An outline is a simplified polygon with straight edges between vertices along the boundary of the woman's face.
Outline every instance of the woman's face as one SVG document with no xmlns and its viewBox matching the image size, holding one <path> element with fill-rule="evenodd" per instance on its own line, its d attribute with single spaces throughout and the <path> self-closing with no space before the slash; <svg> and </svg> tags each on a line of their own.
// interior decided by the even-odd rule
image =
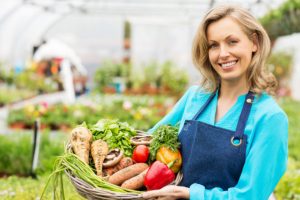
<svg viewBox="0 0 300 200">
<path fill-rule="evenodd" d="M 252 53 L 257 51 L 257 45 L 252 42 L 242 30 L 238 23 L 229 17 L 225 17 L 209 25 L 207 29 L 207 35 L 209 50 L 209 59 L 211 64 L 220 77 L 222 82 L 224 81 L 228 82 L 245 81 L 246 79 L 246 73 L 247 69 L 250 64 L 252 57 Z"/>
</svg>

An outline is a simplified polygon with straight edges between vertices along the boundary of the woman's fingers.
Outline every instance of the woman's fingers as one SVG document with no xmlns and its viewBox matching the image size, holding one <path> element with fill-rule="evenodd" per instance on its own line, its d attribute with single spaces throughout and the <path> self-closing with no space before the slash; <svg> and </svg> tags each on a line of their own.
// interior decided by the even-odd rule
<svg viewBox="0 0 300 200">
<path fill-rule="evenodd" d="M 144 192 L 142 195 L 143 198 L 146 199 L 151 199 L 152 198 L 161 196 L 160 193 L 161 195 L 161 191 L 159 190 L 151 190 L 153 191 Z"/>
<path fill-rule="evenodd" d="M 157 193 L 158 189 L 157 191 L 152 191 L 143 193 L 142 197 L 145 199 L 154 200 L 175 200 L 178 199 L 169 195 L 167 196 L 161 196 L 158 195 L 162 194 L 164 195 L 164 193 L 158 192 Z M 168 194 L 165 194 L 166 195 Z"/>
<path fill-rule="evenodd" d="M 158 197 L 157 200 L 175 200 L 178 198 L 168 196 L 166 197 Z"/>
<path fill-rule="evenodd" d="M 161 200 L 161 199 L 166 200 L 171 200 L 179 198 L 183 195 L 181 190 L 180 187 L 176 186 L 173 186 L 169 185 L 159 190 L 155 190 L 144 192 L 142 195 L 143 198 L 146 199 L 156 198 L 159 197 L 158 199 Z"/>
<path fill-rule="evenodd" d="M 142 195 L 142 196 L 144 199 L 148 199 L 156 197 L 170 197 L 174 196 L 173 197 L 177 195 L 177 194 L 174 190 L 174 192 L 167 190 L 168 191 L 162 190 L 154 190 L 152 191 L 144 192 Z"/>
</svg>

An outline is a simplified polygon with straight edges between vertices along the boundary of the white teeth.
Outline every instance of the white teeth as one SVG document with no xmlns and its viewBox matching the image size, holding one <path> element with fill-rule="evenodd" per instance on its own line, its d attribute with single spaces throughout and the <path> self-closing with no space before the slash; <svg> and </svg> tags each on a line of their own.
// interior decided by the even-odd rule
<svg viewBox="0 0 300 200">
<path fill-rule="evenodd" d="M 234 62 L 224 63 L 226 64 L 221 64 L 222 68 L 228 68 L 235 64 L 236 64 L 237 61 L 232 61 Z"/>
</svg>

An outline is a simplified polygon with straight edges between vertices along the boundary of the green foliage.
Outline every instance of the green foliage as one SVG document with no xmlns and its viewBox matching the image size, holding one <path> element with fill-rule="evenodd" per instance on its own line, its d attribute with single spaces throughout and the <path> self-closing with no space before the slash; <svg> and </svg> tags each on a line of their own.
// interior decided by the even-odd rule
<svg viewBox="0 0 300 200">
<path fill-rule="evenodd" d="M 279 81 L 284 78 L 288 78 L 291 72 L 292 57 L 289 53 L 281 52 L 273 52 L 270 57 L 269 57 L 267 62 L 269 65 L 272 72 Z"/>
<path fill-rule="evenodd" d="M 77 121 L 76 120 L 74 114 L 75 108 L 74 106 L 70 106 L 60 103 L 59 103 L 52 106 L 50 106 L 48 110 L 45 114 L 41 116 L 41 122 L 46 125 L 47 125 L 47 127 L 54 129 L 59 129 L 60 126 L 64 125 L 68 127 L 70 127 L 75 126 Z"/>
<path fill-rule="evenodd" d="M 45 198 L 44 197 L 45 192 L 49 187 L 51 182 L 53 186 L 53 193 L 54 199 L 62 199 L 62 200 L 66 199 L 65 196 L 63 177 L 64 172 L 67 170 L 75 176 L 92 186 L 96 188 L 98 187 L 111 191 L 119 193 L 134 193 L 138 194 L 142 192 L 139 191 L 131 190 L 130 189 L 122 188 L 119 186 L 112 184 L 96 175 L 92 168 L 81 160 L 78 156 L 72 153 L 66 152 L 57 158 L 54 165 L 54 169 L 53 173 L 49 177 L 49 179 L 42 194 L 41 199 Z"/>
<path fill-rule="evenodd" d="M 88 105 L 73 104 L 75 105 L 57 104 L 53 105 L 44 110 L 42 114 L 39 114 L 39 105 L 35 106 L 29 105 L 21 109 L 10 111 L 8 117 L 8 124 L 12 125 L 16 122 L 23 122 L 26 126 L 31 128 L 35 118 L 40 117 L 42 125 L 54 130 L 58 129 L 62 126 L 73 127 L 85 121 L 90 124 L 94 124 L 100 119 L 104 118 L 109 119 L 117 119 L 127 122 L 136 129 L 145 130 L 150 128 L 156 124 L 166 113 L 170 106 L 174 104 L 174 99 L 169 97 L 161 96 L 142 96 L 136 97 L 112 95 L 105 95 L 101 96 L 97 95 L 93 97 L 90 97 L 90 101 L 95 103 Z M 125 107 L 128 103 L 130 107 Z M 156 108 L 151 109 L 152 105 Z"/>
<path fill-rule="evenodd" d="M 260 20 L 263 25 L 267 31 L 271 39 L 274 40 L 279 36 L 288 35 L 296 32 L 300 32 L 300 1 L 298 0 L 288 0 L 284 3 L 278 8 L 271 11 L 266 15 L 262 18 Z"/>
<path fill-rule="evenodd" d="M 144 84 L 153 85 L 157 85 L 158 80 L 161 76 L 161 72 L 159 70 L 159 65 L 155 62 L 153 62 L 143 67 L 143 78 L 142 83 Z"/>
<path fill-rule="evenodd" d="M 131 38 L 131 25 L 129 21 L 125 21 L 124 28 L 124 38 L 129 39 Z"/>
<path fill-rule="evenodd" d="M 17 102 L 17 101 L 31 97 L 37 94 L 36 92 L 30 90 L 24 89 L 18 89 L 14 87 L 0 87 L 0 107 L 2 103 L 2 105 L 5 105 L 11 103 Z"/>
<path fill-rule="evenodd" d="M 280 104 L 288 116 L 289 124 L 289 156 L 296 160 L 298 162 L 300 162 L 300 153 L 299 155 L 300 149 L 300 145 L 299 147 L 300 141 L 300 102 L 292 100 L 293 99 L 287 98 L 283 98 L 285 99 L 281 99 Z"/>
<path fill-rule="evenodd" d="M 138 70 L 139 72 L 134 71 L 134 67 L 129 64 L 115 64 L 111 62 L 107 62 L 97 70 L 94 78 L 96 85 L 97 90 L 104 92 L 103 88 L 107 86 L 112 86 L 114 82 L 114 77 L 123 77 L 126 84 L 127 90 L 132 88 L 140 90 L 147 90 L 140 92 L 144 94 L 151 93 L 150 89 L 157 89 L 156 93 L 162 92 L 167 93 L 173 95 L 180 96 L 184 91 L 188 83 L 188 74 L 182 69 L 177 66 L 169 61 L 162 64 L 160 64 L 153 62 L 143 66 L 138 67 L 143 70 Z M 163 90 L 167 88 L 168 91 Z M 149 88 L 142 88 L 147 87 Z"/>
<path fill-rule="evenodd" d="M 1 63 L 0 66 L 0 82 L 3 82 L 9 85 L 11 85 L 13 82 L 14 78 L 14 74 L 12 70 L 5 70 L 3 66 L 2 65 Z"/>
<path fill-rule="evenodd" d="M 136 135 L 136 132 L 133 127 L 129 126 L 127 122 L 119 122 L 118 120 L 114 120 L 102 119 L 95 124 L 90 127 L 90 129 L 93 135 L 93 140 L 101 139 L 107 142 L 109 146 L 111 149 L 118 148 L 123 150 L 124 151 L 124 155 L 131 157 L 134 148 L 130 141 L 130 138 Z"/>
<path fill-rule="evenodd" d="M 162 76 L 161 74 L 162 80 L 162 86 L 171 90 L 171 93 L 175 95 L 180 96 L 184 91 L 185 90 L 188 83 L 188 76 L 186 72 L 182 69 L 177 68 L 179 67 L 174 67 L 174 63 L 173 65 L 171 62 L 167 62 L 163 64 L 162 69 Z"/>
<path fill-rule="evenodd" d="M 57 86 L 57 82 L 56 84 L 53 79 L 49 78 L 46 78 L 42 76 L 37 75 L 37 74 L 35 71 L 27 69 L 28 70 L 26 70 L 19 74 L 15 74 L 14 77 L 14 83 L 18 89 L 27 89 L 32 91 L 36 91 L 44 93 L 48 93 L 53 92 L 58 90 Z"/>
<path fill-rule="evenodd" d="M 48 175 L 44 175 L 42 176 L 38 176 L 38 179 L 26 178 L 22 178 L 15 176 L 11 176 L 7 178 L 1 179 L 0 180 L 0 198 L 3 200 L 27 200 L 40 199 L 40 197 L 45 186 L 46 182 L 48 178 Z M 66 177 L 63 177 L 65 194 L 66 194 L 65 199 L 72 200 L 84 200 L 84 198 L 80 196 L 79 195 L 76 191 L 72 184 L 70 182 Z M 52 189 L 48 189 L 45 194 L 44 199 L 53 199 L 52 193 Z"/>
<path fill-rule="evenodd" d="M 65 133 L 56 133 L 55 135 L 51 135 L 48 133 L 44 132 L 42 136 L 41 137 L 39 161 L 38 169 L 37 167 L 36 172 L 38 174 L 45 174 L 51 172 L 53 169 L 53 164 L 56 158 L 64 152 L 65 144 L 67 143 L 68 135 L 65 135 Z"/>
<path fill-rule="evenodd" d="M 300 200 L 300 171 L 299 173 L 300 166 L 300 162 L 299 160 L 297 161 L 292 158 L 289 158 L 288 165 L 288 170 L 280 181 L 276 189 L 275 194 L 278 200 Z"/>
<path fill-rule="evenodd" d="M 155 160 L 157 151 L 161 146 L 165 146 L 170 148 L 170 149 L 174 151 L 178 149 L 180 145 L 180 143 L 178 140 L 178 134 L 179 128 L 178 126 L 162 125 L 155 130 L 152 135 L 153 137 L 152 141 L 150 145 L 150 160 L 153 161 Z"/>
<path fill-rule="evenodd" d="M 16 133 L 18 134 L 10 135 L 0 135 L 0 139 L 1 143 L 0 148 L 0 155 L 1 159 L 0 166 L 0 172 L 8 174 L 18 174 L 25 175 L 29 173 L 30 172 L 31 162 L 31 139 L 30 135 L 21 133 Z"/>
<path fill-rule="evenodd" d="M 287 171 L 277 186 L 275 192 L 277 200 L 300 200 L 300 156 L 299 151 L 300 153 L 300 122 L 299 124 L 300 118 L 300 102 L 294 101 L 290 99 L 287 98 L 279 100 L 280 104 L 283 108 L 288 116 L 289 122 L 289 158 L 288 167 Z"/>
<path fill-rule="evenodd" d="M 7 174 L 13 174 L 28 175 L 30 171 L 31 166 L 32 154 L 32 141 L 33 133 L 29 132 L 18 132 L 5 135 L 0 135 L 0 139 L 1 143 L 0 148 L 0 155 L 1 159 L 0 166 L 0 172 Z M 62 154 L 64 148 L 62 140 L 60 140 L 65 138 L 58 135 L 56 139 L 51 139 L 49 134 L 43 134 L 41 137 L 39 164 L 37 169 L 37 173 L 41 174 L 52 171 L 53 165 L 53 161 L 57 155 Z"/>
<path fill-rule="evenodd" d="M 107 61 L 105 61 L 101 66 L 95 73 L 94 80 L 96 87 L 96 89 L 100 91 L 101 92 L 103 92 L 103 88 L 106 86 L 109 86 L 113 84 L 113 81 L 114 77 L 121 77 L 128 78 L 131 67 L 131 65 L 129 64 L 115 63 Z"/>
</svg>

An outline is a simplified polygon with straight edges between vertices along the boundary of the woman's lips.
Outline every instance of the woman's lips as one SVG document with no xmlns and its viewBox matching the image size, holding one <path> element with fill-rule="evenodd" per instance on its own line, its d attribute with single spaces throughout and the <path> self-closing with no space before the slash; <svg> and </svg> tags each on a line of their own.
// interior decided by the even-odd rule
<svg viewBox="0 0 300 200">
<path fill-rule="evenodd" d="M 231 61 L 229 62 L 228 62 L 220 64 L 221 68 L 226 70 L 229 69 L 233 68 L 234 66 L 238 61 Z"/>
</svg>

